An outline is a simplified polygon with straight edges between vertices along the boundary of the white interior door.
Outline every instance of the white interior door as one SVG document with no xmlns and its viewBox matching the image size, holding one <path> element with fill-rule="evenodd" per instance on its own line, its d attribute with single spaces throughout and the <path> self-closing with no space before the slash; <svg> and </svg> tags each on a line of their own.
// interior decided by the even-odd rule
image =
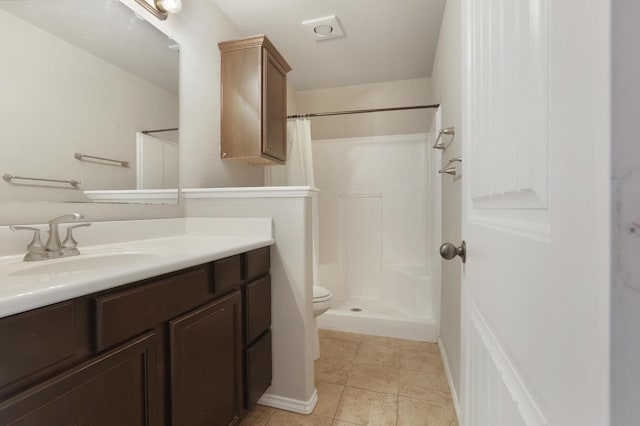
<svg viewBox="0 0 640 426">
<path fill-rule="evenodd" d="M 467 263 L 463 266 L 462 335 L 462 424 L 467 425 L 509 426 L 526 425 L 608 425 L 609 303 L 609 1 L 537 0 L 462 0 L 463 22 L 463 199 L 462 234 L 467 243 Z"/>
</svg>

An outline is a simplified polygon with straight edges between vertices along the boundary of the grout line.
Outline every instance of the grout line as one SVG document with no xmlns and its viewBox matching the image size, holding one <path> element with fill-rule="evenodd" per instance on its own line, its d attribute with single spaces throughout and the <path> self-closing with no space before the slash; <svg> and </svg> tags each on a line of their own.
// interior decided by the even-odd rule
<svg viewBox="0 0 640 426">
<path fill-rule="evenodd" d="M 332 420 L 332 425 L 336 421 L 338 413 L 338 409 L 339 409 L 343 399 L 346 387 L 345 385 L 344 388 L 343 388 L 335 410 L 333 419 Z"/>
<path fill-rule="evenodd" d="M 399 396 L 400 398 L 399 393 L 396 398 L 396 426 L 398 425 L 399 419 Z"/>
</svg>

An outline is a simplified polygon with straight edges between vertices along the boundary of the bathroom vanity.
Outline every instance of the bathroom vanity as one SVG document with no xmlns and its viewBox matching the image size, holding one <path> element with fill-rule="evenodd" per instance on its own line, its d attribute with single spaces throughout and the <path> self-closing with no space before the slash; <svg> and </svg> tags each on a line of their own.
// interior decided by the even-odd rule
<svg viewBox="0 0 640 426">
<path fill-rule="evenodd" d="M 253 405 L 271 384 L 271 330 L 270 241 L 247 251 L 145 279 L 83 295 L 0 319 L 0 424 L 33 425 L 91 424 L 96 425 L 181 425 L 197 424 L 220 425 L 236 424 L 245 410 Z M 73 282 L 73 271 L 68 277 Z"/>
</svg>

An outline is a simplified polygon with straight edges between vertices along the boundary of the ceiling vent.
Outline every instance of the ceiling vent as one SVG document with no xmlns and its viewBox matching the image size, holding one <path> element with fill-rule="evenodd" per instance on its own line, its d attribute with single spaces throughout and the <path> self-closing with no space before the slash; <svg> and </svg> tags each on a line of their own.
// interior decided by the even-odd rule
<svg viewBox="0 0 640 426">
<path fill-rule="evenodd" d="M 302 22 L 303 27 L 309 36 L 316 41 L 322 41 L 342 37 L 344 36 L 344 32 L 338 20 L 335 15 L 309 20 Z"/>
</svg>

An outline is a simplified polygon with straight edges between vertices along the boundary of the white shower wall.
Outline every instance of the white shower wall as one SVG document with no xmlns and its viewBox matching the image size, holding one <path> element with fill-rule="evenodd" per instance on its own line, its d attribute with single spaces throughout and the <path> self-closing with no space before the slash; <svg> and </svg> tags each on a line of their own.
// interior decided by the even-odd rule
<svg viewBox="0 0 640 426">
<path fill-rule="evenodd" d="M 351 308 L 363 308 L 362 312 L 355 315 L 435 323 L 439 286 L 434 269 L 433 250 L 436 221 L 436 200 L 433 151 L 430 147 L 428 134 L 399 135 L 323 140 L 314 141 L 313 150 L 316 184 L 319 189 L 319 284 L 331 290 L 334 295 L 333 310 L 319 318 L 321 325 L 331 322 L 332 311 L 349 314 Z M 347 331 L 363 332 L 359 329 Z"/>
</svg>

